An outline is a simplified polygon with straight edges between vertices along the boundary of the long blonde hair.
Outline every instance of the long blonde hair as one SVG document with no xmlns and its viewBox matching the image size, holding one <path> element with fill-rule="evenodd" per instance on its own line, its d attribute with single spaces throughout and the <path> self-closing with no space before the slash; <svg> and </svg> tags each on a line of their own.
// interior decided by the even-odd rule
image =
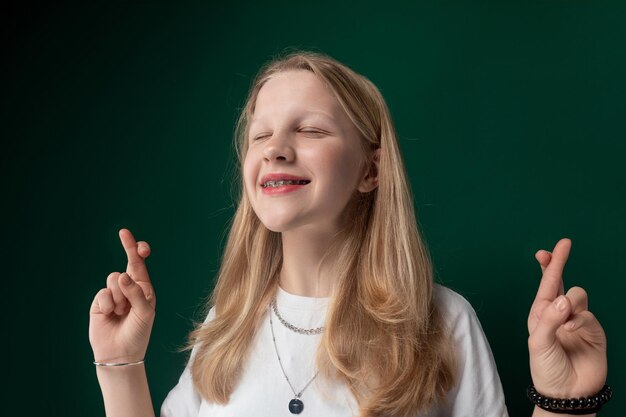
<svg viewBox="0 0 626 417">
<path fill-rule="evenodd" d="M 335 238 L 327 253 L 340 254 L 326 320 L 326 330 L 318 350 L 317 365 L 323 376 L 344 380 L 358 401 L 361 417 L 390 415 L 402 417 L 422 412 L 442 400 L 454 382 L 454 356 L 449 343 L 449 336 L 437 306 L 433 302 L 433 272 L 428 251 L 419 234 L 410 190 L 388 107 L 375 85 L 343 64 L 323 54 L 299 51 L 274 59 L 263 67 L 254 80 L 236 126 L 235 137 L 240 165 L 247 151 L 247 129 L 260 90 L 267 80 L 284 71 L 305 70 L 317 75 L 333 92 L 344 110 L 361 134 L 364 150 L 381 149 L 378 173 L 379 187 L 372 192 L 361 194 L 345 210 L 351 210 L 350 220 Z M 187 349 L 197 346 L 191 372 L 195 387 L 208 401 L 226 404 L 239 379 L 256 330 L 277 287 L 276 278 L 282 263 L 281 234 L 266 229 L 256 216 L 241 186 L 238 206 L 231 228 L 214 291 L 206 307 L 215 306 L 215 318 L 191 331 Z"/>
</svg>

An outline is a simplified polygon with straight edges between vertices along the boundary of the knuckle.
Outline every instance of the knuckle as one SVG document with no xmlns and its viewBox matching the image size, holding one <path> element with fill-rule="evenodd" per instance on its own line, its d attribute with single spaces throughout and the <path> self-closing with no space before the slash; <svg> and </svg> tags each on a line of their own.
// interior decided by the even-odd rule
<svg viewBox="0 0 626 417">
<path fill-rule="evenodd" d="M 127 273 L 122 273 L 117 277 L 116 281 L 118 284 L 123 283 L 124 279 L 125 279 L 124 276 L 131 276 Z M 132 284 L 132 280 L 131 278 L 131 282 Z"/>
<path fill-rule="evenodd" d="M 530 335 L 528 339 L 528 347 L 529 351 L 534 352 L 540 350 L 542 344 L 541 342 L 536 335 Z"/>
<path fill-rule="evenodd" d="M 546 339 L 546 335 L 535 332 L 529 336 L 528 341 L 528 347 L 529 353 L 535 355 L 540 354 L 544 354 L 548 348 L 550 350 L 551 342 Z"/>
<path fill-rule="evenodd" d="M 122 291 L 122 290 L 117 282 L 116 282 L 111 286 L 109 288 L 112 295 L 112 299 L 117 303 L 117 302 L 121 302 L 125 297 Z"/>
<path fill-rule="evenodd" d="M 131 283 L 127 288 L 127 292 L 130 297 L 136 297 L 138 293 L 142 293 L 142 292 L 141 288 L 137 285 L 134 285 L 131 279 Z"/>
<path fill-rule="evenodd" d="M 109 287 L 113 286 L 111 285 L 117 282 L 117 278 L 119 277 L 120 273 L 118 272 L 113 272 L 108 275 L 106 280 L 107 284 L 107 287 L 111 288 Z"/>
<path fill-rule="evenodd" d="M 98 293 L 96 297 L 96 300 L 101 309 L 105 312 L 111 311 L 110 310 L 109 306 L 110 307 L 113 303 L 110 292 L 108 289 L 103 289 L 98 292 Z"/>
</svg>

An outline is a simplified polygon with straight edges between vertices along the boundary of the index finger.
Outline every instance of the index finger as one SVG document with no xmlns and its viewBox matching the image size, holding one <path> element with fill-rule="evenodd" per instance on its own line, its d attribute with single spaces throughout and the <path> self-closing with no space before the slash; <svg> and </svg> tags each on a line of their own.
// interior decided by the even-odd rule
<svg viewBox="0 0 626 417">
<path fill-rule="evenodd" d="M 148 273 L 144 258 L 138 253 L 138 245 L 132 233 L 127 229 L 121 229 L 119 232 L 120 239 L 126 253 L 128 262 L 127 265 L 127 272 L 135 282 L 136 281 L 150 282 Z"/>
<path fill-rule="evenodd" d="M 563 290 L 563 271 L 569 255 L 571 247 L 571 240 L 564 238 L 559 241 L 552 252 L 552 256 L 550 262 L 545 269 L 537 292 L 536 299 L 552 301 L 562 294 Z"/>
</svg>

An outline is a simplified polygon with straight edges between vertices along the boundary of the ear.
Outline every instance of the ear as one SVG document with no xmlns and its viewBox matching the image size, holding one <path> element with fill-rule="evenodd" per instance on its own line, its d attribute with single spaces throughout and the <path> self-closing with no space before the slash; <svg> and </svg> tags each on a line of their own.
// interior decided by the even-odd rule
<svg viewBox="0 0 626 417">
<path fill-rule="evenodd" d="M 361 193 L 367 193 L 372 191 L 378 187 L 378 178 L 380 155 L 381 150 L 382 149 L 378 148 L 370 154 L 370 158 L 367 164 L 365 172 L 359 184 L 358 189 Z"/>
</svg>

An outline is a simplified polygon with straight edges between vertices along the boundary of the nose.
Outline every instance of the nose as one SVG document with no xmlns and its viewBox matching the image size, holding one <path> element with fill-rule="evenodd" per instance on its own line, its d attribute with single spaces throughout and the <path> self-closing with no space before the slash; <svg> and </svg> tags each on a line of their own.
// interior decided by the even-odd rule
<svg viewBox="0 0 626 417">
<path fill-rule="evenodd" d="M 294 160 L 295 156 L 295 152 L 290 141 L 289 135 L 277 133 L 273 135 L 270 139 L 266 141 L 265 147 L 263 152 L 265 160 L 270 161 L 280 161 L 289 162 Z"/>
</svg>

